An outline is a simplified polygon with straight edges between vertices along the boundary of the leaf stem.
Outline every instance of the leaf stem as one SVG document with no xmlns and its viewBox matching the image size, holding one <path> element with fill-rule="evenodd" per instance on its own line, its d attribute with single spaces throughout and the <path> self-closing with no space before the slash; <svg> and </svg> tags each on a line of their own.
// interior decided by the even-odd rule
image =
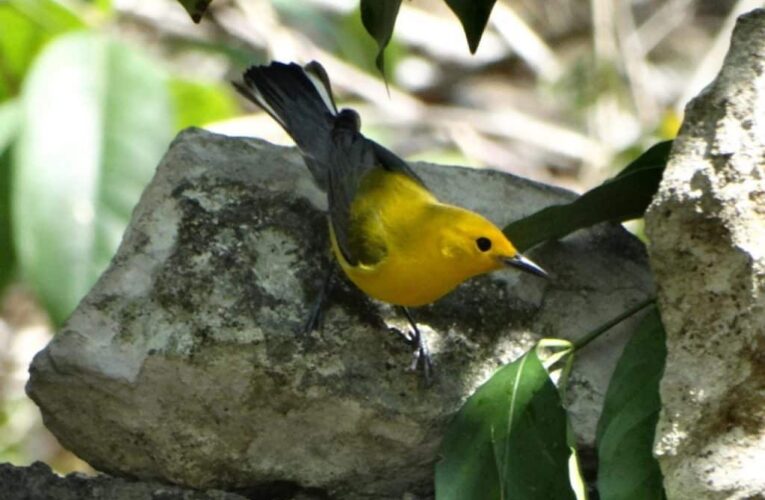
<svg viewBox="0 0 765 500">
<path fill-rule="evenodd" d="M 598 327 L 581 338 L 573 342 L 574 352 L 578 351 L 607 331 L 627 318 L 633 315 L 652 304 L 656 302 L 656 297 L 652 297 L 641 302 L 632 308 L 626 311 Z"/>
</svg>

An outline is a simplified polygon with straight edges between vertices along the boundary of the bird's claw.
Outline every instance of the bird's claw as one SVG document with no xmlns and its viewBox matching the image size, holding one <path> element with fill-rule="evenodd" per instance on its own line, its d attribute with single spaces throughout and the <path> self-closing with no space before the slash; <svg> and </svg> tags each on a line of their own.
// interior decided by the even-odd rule
<svg viewBox="0 0 765 500">
<path fill-rule="evenodd" d="M 433 362 L 427 343 L 423 335 L 417 330 L 413 330 L 405 332 L 393 327 L 391 330 L 401 336 L 406 344 L 414 347 L 412 354 L 412 361 L 407 370 L 413 372 L 422 371 L 423 379 L 427 387 L 432 384 Z"/>
<path fill-rule="evenodd" d="M 323 278 L 321 287 L 313 304 L 307 320 L 300 331 L 301 334 L 305 336 L 316 330 L 322 330 L 326 303 L 331 290 L 335 267 L 329 262 L 327 270 Z"/>
<path fill-rule="evenodd" d="M 421 338 L 422 342 L 415 349 L 413 352 L 413 359 L 409 369 L 410 371 L 415 372 L 420 368 L 421 368 L 425 385 L 429 387 L 432 383 L 432 379 L 433 363 L 431 355 L 426 343 Z"/>
<path fill-rule="evenodd" d="M 308 318 L 299 332 L 304 336 L 308 335 L 316 330 L 321 330 L 324 318 L 324 297 L 320 297 L 315 301 Z"/>
<path fill-rule="evenodd" d="M 306 321 L 303 325 L 303 328 L 300 329 L 300 334 L 304 336 L 309 334 L 315 330 L 321 330 L 322 325 L 324 318 L 324 311 L 322 311 L 322 305 L 317 307 L 313 307 Z"/>
</svg>

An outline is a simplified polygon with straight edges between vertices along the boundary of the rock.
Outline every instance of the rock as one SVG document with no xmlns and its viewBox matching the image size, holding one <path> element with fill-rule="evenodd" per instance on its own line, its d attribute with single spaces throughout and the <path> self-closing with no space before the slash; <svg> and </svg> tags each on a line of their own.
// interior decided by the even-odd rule
<svg viewBox="0 0 765 500">
<path fill-rule="evenodd" d="M 739 18 L 722 70 L 713 83 L 687 106 L 684 124 L 676 140 L 660 189 L 645 220 L 650 242 L 650 255 L 659 290 L 659 303 L 667 333 L 668 355 L 666 369 L 661 385 L 662 408 L 655 447 L 664 475 L 668 498 L 679 499 L 759 498 L 765 495 L 765 277 L 765 73 L 765 11 L 758 10 Z"/>
<path fill-rule="evenodd" d="M 315 186 L 296 151 L 251 139 L 232 139 L 193 129 L 177 137 L 144 193 L 113 262 L 47 348 L 36 355 L 27 392 L 40 406 L 45 423 L 64 445 L 101 471 L 201 488 L 235 489 L 287 484 L 319 490 L 332 499 L 401 498 L 403 494 L 431 495 L 433 468 L 444 427 L 469 394 L 502 364 L 516 358 L 542 336 L 577 337 L 654 293 L 642 244 L 618 226 L 604 225 L 539 248 L 529 254 L 554 276 L 549 282 L 510 270 L 472 280 L 436 304 L 413 312 L 429 339 L 437 370 L 432 388 L 423 387 L 418 376 L 404 371 L 411 361 L 411 349 L 385 325 L 407 326 L 392 308 L 370 301 L 344 280 L 333 290 L 323 331 L 298 335 L 321 283 L 328 246 L 323 194 Z M 570 200 L 573 194 L 496 172 L 418 164 L 414 168 L 442 199 L 466 205 L 503 224 L 548 205 Z M 625 325 L 581 355 L 571 382 L 570 405 L 580 441 L 590 447 L 607 382 L 623 343 Z"/>
<path fill-rule="evenodd" d="M 204 492 L 184 489 L 155 482 L 138 482 L 102 475 L 90 477 L 76 473 L 63 477 L 57 475 L 45 464 L 37 462 L 27 467 L 17 467 L 10 464 L 0 464 L 0 490 L 3 500 L 150 500 L 158 499 L 167 500 L 246 500 L 246 497 L 236 494 L 213 490 Z"/>
</svg>

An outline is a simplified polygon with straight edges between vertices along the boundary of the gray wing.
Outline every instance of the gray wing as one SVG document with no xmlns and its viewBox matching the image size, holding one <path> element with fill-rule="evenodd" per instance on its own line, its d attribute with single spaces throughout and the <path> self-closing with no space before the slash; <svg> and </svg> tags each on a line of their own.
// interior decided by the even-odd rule
<svg viewBox="0 0 765 500">
<path fill-rule="evenodd" d="M 357 245 L 359 232 L 358 221 L 351 222 L 351 207 L 363 178 L 367 173 L 375 167 L 375 158 L 373 150 L 361 134 L 348 132 L 341 134 L 335 134 L 334 146 L 331 156 L 332 164 L 329 169 L 328 202 L 331 222 L 338 245 L 346 260 L 353 266 L 360 262 L 369 262 L 364 250 Z"/>
<path fill-rule="evenodd" d="M 370 232 L 363 230 L 376 223 L 374 211 L 351 214 L 351 207 L 365 175 L 375 168 L 382 168 L 386 170 L 402 172 L 424 185 L 420 179 L 411 169 L 406 162 L 382 146 L 366 138 L 357 131 L 337 128 L 333 138 L 332 165 L 329 169 L 329 187 L 328 191 L 330 216 L 339 248 L 348 262 L 352 265 L 360 263 L 373 264 L 385 257 L 387 251 L 384 241 L 372 238 Z"/>
<path fill-rule="evenodd" d="M 371 140 L 367 140 L 373 147 L 375 156 L 380 165 L 387 170 L 401 172 L 415 180 L 424 187 L 426 187 L 424 182 L 422 180 L 411 168 L 408 163 L 383 146 Z"/>
</svg>

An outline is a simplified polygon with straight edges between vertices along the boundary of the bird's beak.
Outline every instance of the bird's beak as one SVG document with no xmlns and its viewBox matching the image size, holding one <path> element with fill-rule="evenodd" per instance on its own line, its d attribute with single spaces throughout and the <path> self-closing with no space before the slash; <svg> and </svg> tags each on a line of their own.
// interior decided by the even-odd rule
<svg viewBox="0 0 765 500">
<path fill-rule="evenodd" d="M 502 259 L 507 266 L 509 266 L 517 268 L 543 278 L 549 278 L 549 274 L 532 261 L 519 253 L 517 253 L 514 257 Z"/>
</svg>

